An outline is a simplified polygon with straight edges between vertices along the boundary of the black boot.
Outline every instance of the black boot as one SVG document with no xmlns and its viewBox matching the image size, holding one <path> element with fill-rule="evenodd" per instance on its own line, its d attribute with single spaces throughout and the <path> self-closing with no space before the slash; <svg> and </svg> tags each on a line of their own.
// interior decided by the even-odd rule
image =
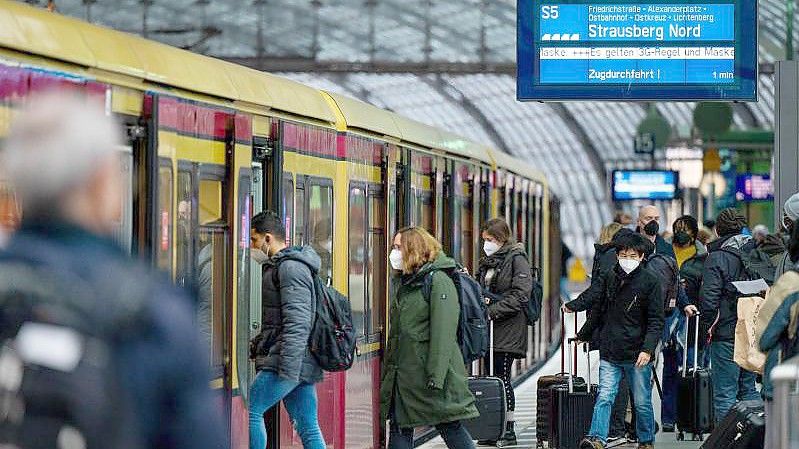
<svg viewBox="0 0 799 449">
<path fill-rule="evenodd" d="M 515 421 L 507 421 L 506 426 L 505 432 L 500 439 L 496 444 L 496 447 L 500 448 L 509 446 L 513 446 L 517 445 L 517 439 L 514 428 Z"/>
</svg>

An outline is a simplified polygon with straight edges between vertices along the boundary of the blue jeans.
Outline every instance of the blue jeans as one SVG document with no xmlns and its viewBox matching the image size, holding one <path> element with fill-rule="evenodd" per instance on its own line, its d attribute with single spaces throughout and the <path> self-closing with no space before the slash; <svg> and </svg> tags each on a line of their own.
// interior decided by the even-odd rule
<svg viewBox="0 0 799 449">
<path fill-rule="evenodd" d="M 663 357 L 663 374 L 662 385 L 663 395 L 661 407 L 661 421 L 664 425 L 667 424 L 673 425 L 676 420 L 678 385 L 679 374 L 682 369 L 682 349 L 678 350 L 675 346 L 670 346 L 663 349 L 662 353 Z M 692 364 L 692 360 L 688 363 Z"/>
<path fill-rule="evenodd" d="M 266 449 L 266 431 L 263 414 L 282 399 L 293 425 L 301 439 L 304 449 L 326 449 L 325 442 L 318 423 L 316 390 L 312 384 L 289 380 L 279 377 L 274 371 L 259 371 L 250 388 L 249 423 L 250 449 Z"/>
<path fill-rule="evenodd" d="M 631 386 L 636 413 L 636 432 L 640 443 L 654 442 L 654 433 L 655 423 L 652 402 L 652 368 L 651 364 L 638 368 L 632 363 L 626 363 L 622 364 L 601 360 L 599 375 L 599 391 L 595 406 L 590 430 L 588 435 L 600 439 L 603 443 L 607 441 L 611 411 L 617 394 L 622 375 L 626 376 Z"/>
<path fill-rule="evenodd" d="M 435 426 L 448 448 L 453 449 L 473 449 L 475 446 L 474 442 L 465 427 L 463 427 L 460 421 L 439 424 Z M 413 428 L 399 428 L 392 420 L 390 428 L 388 447 L 390 449 L 413 449 Z"/>
<path fill-rule="evenodd" d="M 713 383 L 715 416 L 716 423 L 720 422 L 738 400 L 759 400 L 760 396 L 755 387 L 756 375 L 740 368 L 734 361 L 734 344 L 730 342 L 712 342 L 710 346 L 711 364 L 712 364 L 711 377 Z"/>
</svg>

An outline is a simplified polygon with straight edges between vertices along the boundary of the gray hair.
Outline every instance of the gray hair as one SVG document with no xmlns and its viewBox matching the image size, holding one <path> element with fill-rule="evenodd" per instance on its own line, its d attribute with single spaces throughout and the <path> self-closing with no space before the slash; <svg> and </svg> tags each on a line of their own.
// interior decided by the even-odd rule
<svg viewBox="0 0 799 449">
<path fill-rule="evenodd" d="M 59 207 L 62 200 L 79 188 L 85 185 L 101 164 L 114 155 L 121 142 L 121 129 L 113 118 L 106 114 L 102 102 L 63 93 L 51 92 L 31 98 L 12 124 L 0 154 L 0 177 L 7 178 L 16 191 L 21 203 L 23 215 L 61 214 Z"/>
</svg>

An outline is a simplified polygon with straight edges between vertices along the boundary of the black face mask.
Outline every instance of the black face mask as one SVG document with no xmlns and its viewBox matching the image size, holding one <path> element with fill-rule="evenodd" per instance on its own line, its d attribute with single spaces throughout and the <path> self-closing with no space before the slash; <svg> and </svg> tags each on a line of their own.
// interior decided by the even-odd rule
<svg viewBox="0 0 799 449">
<path fill-rule="evenodd" d="M 645 225 L 643 229 L 646 235 L 651 236 L 655 236 L 658 234 L 659 228 L 659 223 L 655 220 L 651 221 Z"/>
<path fill-rule="evenodd" d="M 683 231 L 678 231 L 680 232 L 675 233 L 673 237 L 673 243 L 679 246 L 684 247 L 691 243 L 691 238 L 689 234 Z"/>
</svg>

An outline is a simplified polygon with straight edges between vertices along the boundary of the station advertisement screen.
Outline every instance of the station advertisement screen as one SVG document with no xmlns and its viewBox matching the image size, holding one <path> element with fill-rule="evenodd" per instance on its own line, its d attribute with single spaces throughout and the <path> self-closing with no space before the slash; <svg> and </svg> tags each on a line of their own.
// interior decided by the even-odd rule
<svg viewBox="0 0 799 449">
<path fill-rule="evenodd" d="M 641 200 L 671 200 L 676 197 L 678 186 L 678 173 L 674 171 L 650 170 L 615 170 L 612 174 L 612 195 L 614 201 Z"/>
<path fill-rule="evenodd" d="M 520 0 L 518 4 L 517 59 L 517 99 L 530 101 L 563 100 L 674 100 L 678 101 L 717 100 L 756 101 L 757 72 L 757 9 L 755 0 L 711 0 L 682 2 L 650 0 L 643 3 L 620 0 Z"/>
<path fill-rule="evenodd" d="M 761 201 L 769 201 L 773 200 L 773 185 L 769 175 L 759 174 L 739 174 L 736 178 L 736 200 L 744 202 Z"/>
</svg>

